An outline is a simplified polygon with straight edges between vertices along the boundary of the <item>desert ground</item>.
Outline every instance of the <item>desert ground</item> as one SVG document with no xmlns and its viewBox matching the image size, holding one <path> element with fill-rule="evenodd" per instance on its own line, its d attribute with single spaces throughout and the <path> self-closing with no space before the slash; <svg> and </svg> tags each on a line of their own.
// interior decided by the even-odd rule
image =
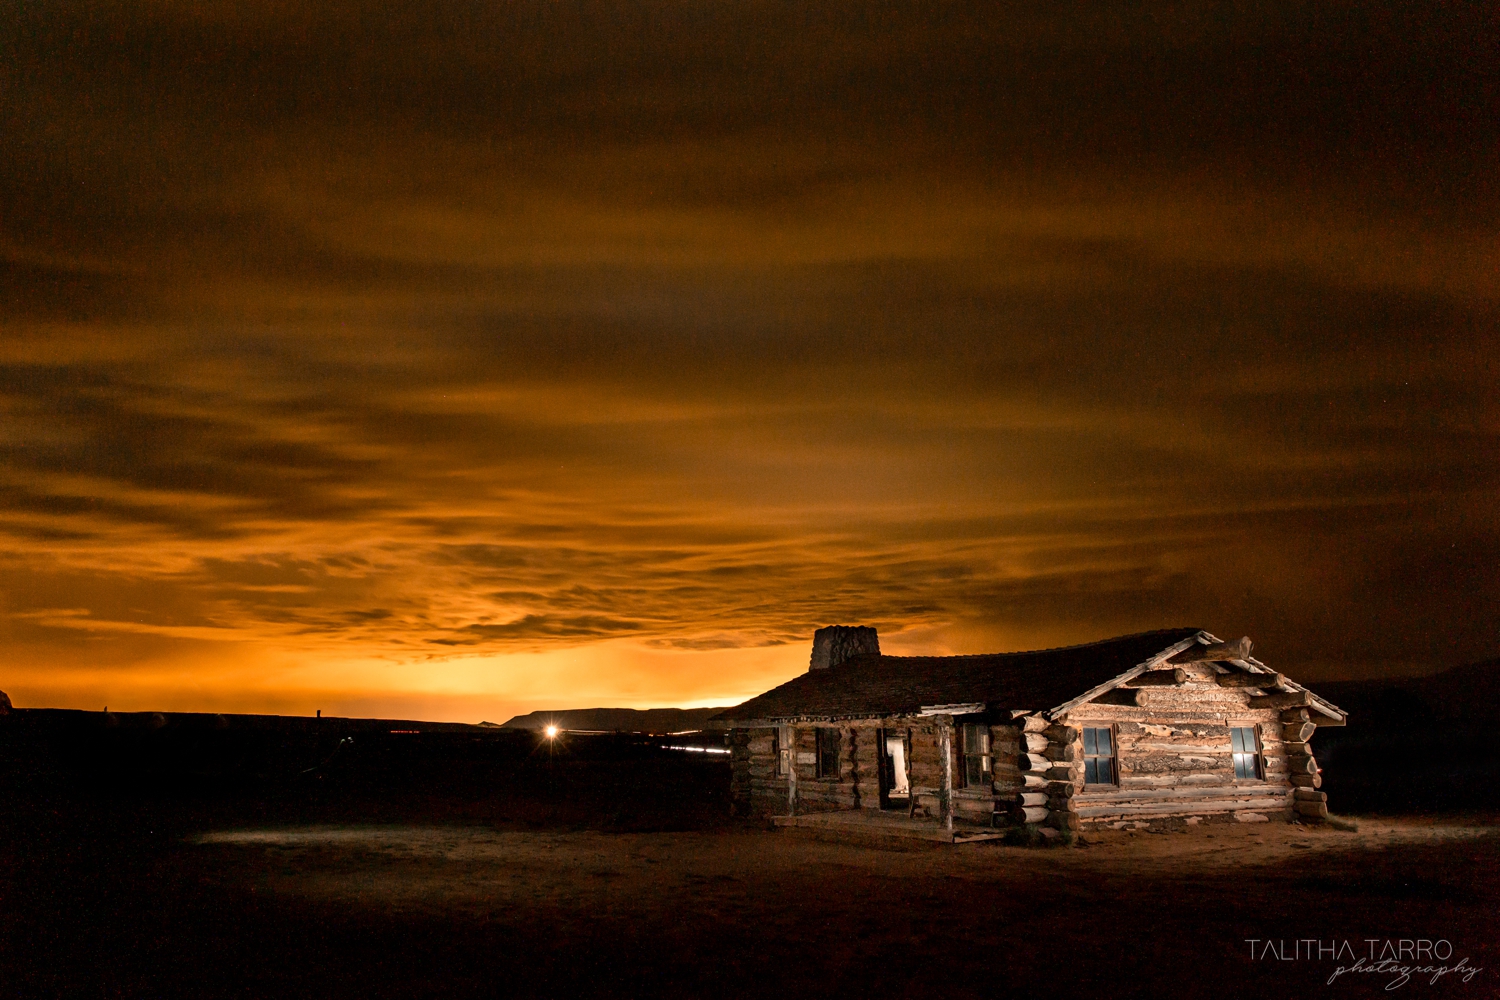
<svg viewBox="0 0 1500 1000">
<path fill-rule="evenodd" d="M 820 831 L 773 829 L 727 817 L 724 762 L 648 748 L 606 749 L 547 759 L 452 746 L 425 754 L 389 747 L 295 781 L 270 778 L 207 790 L 149 774 L 127 795 L 116 773 L 103 785 L 50 765 L 27 772 L 3 807 L 0 970 L 6 996 L 151 997 L 759 996 L 790 990 L 900 996 L 1384 996 L 1400 973 L 1334 972 L 1354 961 L 1307 953 L 1310 941 L 1368 952 L 1370 942 L 1438 942 L 1447 962 L 1404 960 L 1402 966 L 1460 965 L 1478 972 L 1412 974 L 1399 993 L 1496 996 L 1500 829 L 1491 815 L 1357 817 L 1354 830 L 1274 824 L 1206 825 L 1180 832 L 1094 832 L 1072 847 L 1033 849 L 988 842 L 956 845 L 872 838 L 850 843 Z"/>
</svg>

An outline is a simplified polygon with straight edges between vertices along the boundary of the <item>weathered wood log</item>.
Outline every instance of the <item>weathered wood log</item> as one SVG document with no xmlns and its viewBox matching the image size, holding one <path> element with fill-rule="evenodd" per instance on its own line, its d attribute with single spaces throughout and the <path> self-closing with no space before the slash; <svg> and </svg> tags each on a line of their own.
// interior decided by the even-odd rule
<svg viewBox="0 0 1500 1000">
<path fill-rule="evenodd" d="M 1050 814 L 1049 810 L 1044 807 L 1034 806 L 1027 806 L 1023 807 L 1016 807 L 1012 812 L 1012 816 L 1020 822 L 1031 824 L 1038 824 L 1044 822 Z"/>
<path fill-rule="evenodd" d="M 1046 806 L 1050 797 L 1044 792 L 1023 792 L 1016 798 L 1021 806 Z"/>
<path fill-rule="evenodd" d="M 1179 800 L 1188 801 L 1209 799 L 1252 798 L 1260 799 L 1286 797 L 1289 791 L 1285 786 L 1257 785 L 1218 785 L 1204 787 L 1180 786 L 1164 789 L 1133 788 L 1106 792 L 1085 792 L 1075 796 L 1074 802 L 1080 806 L 1111 802 L 1128 802 L 1134 800 Z"/>
<path fill-rule="evenodd" d="M 1182 755 L 1171 753 L 1161 753 L 1122 757 L 1120 763 L 1122 768 L 1133 774 L 1144 774 L 1170 772 L 1202 772 L 1226 769 L 1231 765 L 1228 756 Z"/>
<path fill-rule="evenodd" d="M 1022 776 L 1023 786 L 1028 789 L 1037 789 L 1046 787 L 1048 783 L 1046 778 L 1039 774 L 1027 773 Z"/>
<path fill-rule="evenodd" d="M 1289 770 L 1294 774 L 1317 774 L 1318 770 L 1315 758 L 1309 755 L 1302 754 L 1300 755 L 1289 755 L 1286 759 Z"/>
<path fill-rule="evenodd" d="M 1284 682 L 1284 677 L 1279 673 L 1254 673 L 1235 672 L 1216 675 L 1215 681 L 1220 687 L 1231 688 L 1277 688 Z"/>
<path fill-rule="evenodd" d="M 1327 793 L 1304 787 L 1296 787 L 1294 790 L 1294 799 L 1298 801 L 1308 801 L 1327 802 Z"/>
<path fill-rule="evenodd" d="M 1075 780 L 1077 765 L 1063 763 L 1059 762 L 1054 764 L 1044 775 L 1050 781 L 1062 781 L 1071 782 Z"/>
<path fill-rule="evenodd" d="M 1152 670 L 1144 672 L 1124 682 L 1124 686 L 1133 688 L 1159 686 L 1173 686 L 1185 683 L 1187 679 L 1187 672 L 1179 667 L 1168 670 Z"/>
<path fill-rule="evenodd" d="M 1043 753 L 1049 745 L 1049 738 L 1041 733 L 1027 733 L 1025 736 L 1025 748 L 1028 752 L 1035 753 Z"/>
<path fill-rule="evenodd" d="M 1295 809 L 1298 814 L 1305 819 L 1325 820 L 1328 815 L 1328 809 L 1325 801 L 1313 801 L 1297 800 L 1295 804 Z"/>
<path fill-rule="evenodd" d="M 1316 725 L 1308 721 L 1298 721 L 1284 723 L 1282 727 L 1284 740 L 1288 742 L 1296 742 L 1305 743 L 1309 741 L 1316 732 Z"/>
<path fill-rule="evenodd" d="M 1045 716 L 1036 715 L 1025 716 L 1023 722 L 1023 731 L 1028 733 L 1035 732 L 1042 732 L 1052 724 Z"/>
<path fill-rule="evenodd" d="M 1295 786 L 1313 788 L 1320 788 L 1322 783 L 1321 775 L 1317 774 L 1294 774 L 1290 774 L 1290 782 Z"/>
<path fill-rule="evenodd" d="M 1075 795 L 1077 791 L 1076 787 L 1072 781 L 1047 781 L 1045 787 L 1047 792 L 1050 796 L 1066 798 Z"/>
<path fill-rule="evenodd" d="M 1032 753 L 1017 754 L 1017 767 L 1023 771 L 1044 771 L 1052 767 L 1052 762 L 1046 757 L 1040 754 Z"/>
<path fill-rule="evenodd" d="M 1310 705 L 1310 699 L 1308 693 L 1304 691 L 1287 691 L 1278 693 L 1250 697 L 1248 701 L 1249 709 L 1283 709 Z"/>
<path fill-rule="evenodd" d="M 1085 820 L 1108 816 L 1186 815 L 1244 811 L 1261 812 L 1285 807 L 1275 799 L 1224 799 L 1217 800 L 1196 800 L 1176 802 L 1171 801 L 1142 804 L 1115 803 L 1085 806 L 1080 804 L 1076 809 L 1077 816 Z"/>
<path fill-rule="evenodd" d="M 1048 760 L 1058 762 L 1074 762 L 1080 760 L 1081 752 L 1076 744 L 1069 744 L 1064 745 L 1049 744 L 1045 751 L 1045 756 Z"/>
<path fill-rule="evenodd" d="M 1061 830 L 1078 831 L 1080 824 L 1080 820 L 1078 816 L 1070 812 L 1060 812 L 1054 811 L 1048 816 L 1047 821 L 1048 826 Z"/>
<path fill-rule="evenodd" d="M 1249 637 L 1242 637 L 1237 640 L 1206 645 L 1196 644 L 1167 658 L 1167 663 L 1183 663 L 1248 659 L 1253 645 Z"/>
<path fill-rule="evenodd" d="M 1283 723 L 1300 722 L 1306 722 L 1310 720 L 1310 712 L 1305 708 L 1292 708 L 1280 712 L 1280 719 Z"/>
<path fill-rule="evenodd" d="M 1072 726 L 1058 724 L 1049 727 L 1045 732 L 1046 737 L 1052 742 L 1060 744 L 1070 744 L 1076 742 L 1079 738 L 1080 734 L 1078 729 Z"/>
</svg>

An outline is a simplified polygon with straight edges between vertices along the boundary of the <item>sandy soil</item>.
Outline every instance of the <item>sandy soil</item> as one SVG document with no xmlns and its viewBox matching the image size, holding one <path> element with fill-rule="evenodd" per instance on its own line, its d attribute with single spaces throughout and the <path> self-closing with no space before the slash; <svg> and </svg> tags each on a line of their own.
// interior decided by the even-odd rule
<svg viewBox="0 0 1500 1000">
<path fill-rule="evenodd" d="M 537 904 L 592 913 L 647 914 L 668 903 L 719 901 L 727 909 L 746 894 L 746 883 L 791 891 L 839 872 L 851 877 L 912 881 L 951 879 L 1001 884 L 1020 879 L 1043 882 L 1094 877 L 1253 877 L 1260 869 L 1330 857 L 1330 865 L 1343 865 L 1350 855 L 1414 846 L 1435 848 L 1491 836 L 1492 827 L 1431 822 L 1365 820 L 1355 832 L 1267 823 L 1161 834 L 1111 831 L 1087 834 L 1076 848 L 1040 850 L 985 843 L 952 846 L 881 838 L 850 846 L 828 833 L 798 830 L 636 834 L 514 832 L 472 827 L 340 826 L 211 832 L 193 840 L 217 854 L 216 866 L 229 877 L 277 894 L 394 911 L 419 908 L 434 912 L 502 910 Z"/>
<path fill-rule="evenodd" d="M 1349 942 L 1363 953 L 1369 939 L 1448 941 L 1452 958 L 1483 969 L 1468 979 L 1412 980 L 1401 989 L 1473 996 L 1500 996 L 1495 970 L 1500 837 L 1488 826 L 1426 821 L 1360 821 L 1358 832 L 1279 825 L 1227 826 L 1165 834 L 1112 832 L 1089 835 L 1080 847 L 1040 850 L 985 843 L 953 846 L 896 840 L 849 845 L 809 831 L 739 829 L 676 833 L 522 832 L 475 827 L 341 826 L 216 831 L 195 838 L 178 858 L 219 896 L 257 898 L 276 912 L 345 929 L 334 936 L 345 950 L 353 928 L 373 929 L 397 957 L 402 995 L 427 994 L 419 969 L 463 970 L 431 995 L 490 991 L 539 996 L 756 995 L 794 985 L 898 995 L 988 996 L 1108 990 L 1117 995 L 1169 991 L 1173 996 L 1286 995 L 1315 990 L 1341 996 L 1384 995 L 1395 975 L 1348 974 L 1328 982 L 1338 963 L 1294 955 L 1296 939 Z M 414 961 L 407 949 L 437 936 L 447 961 Z M 1248 939 L 1287 941 L 1278 958 L 1255 955 Z M 402 926 L 416 937 L 391 937 Z"/>
</svg>

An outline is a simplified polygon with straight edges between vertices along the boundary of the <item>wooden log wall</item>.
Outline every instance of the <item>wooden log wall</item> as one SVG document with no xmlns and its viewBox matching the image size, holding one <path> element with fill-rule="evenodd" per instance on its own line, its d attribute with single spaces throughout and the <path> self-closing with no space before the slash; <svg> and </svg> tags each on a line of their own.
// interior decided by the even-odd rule
<svg viewBox="0 0 1500 1000">
<path fill-rule="evenodd" d="M 914 816 L 940 819 L 943 770 L 941 720 L 928 717 L 891 717 L 883 719 L 797 724 L 794 758 L 798 755 L 796 792 L 798 812 L 880 808 L 880 733 L 910 735 L 909 776 Z M 991 725 L 992 779 L 977 787 L 954 787 L 949 798 L 956 824 L 989 827 L 1014 820 L 1013 807 L 1020 789 L 1034 790 L 1017 765 L 1018 748 L 1025 745 L 1022 732 L 1015 726 Z M 788 810 L 788 778 L 777 773 L 776 732 L 772 728 L 733 730 L 730 741 L 732 770 L 731 795 L 736 815 L 784 816 Z M 840 730 L 840 773 L 836 779 L 816 777 L 816 733 L 819 725 Z M 956 729 L 953 734 L 952 764 L 954 776 L 961 774 L 960 740 Z"/>
<path fill-rule="evenodd" d="M 1075 732 L 1068 761 L 1082 758 L 1081 728 L 1088 726 L 1114 726 L 1119 780 L 1118 786 L 1084 786 L 1081 766 L 1066 779 L 1060 774 L 1049 804 L 1049 821 L 1065 829 L 1067 823 L 1122 825 L 1169 817 L 1233 816 L 1243 821 L 1300 818 L 1313 821 L 1326 815 L 1326 799 L 1315 789 L 1322 783 L 1308 742 L 1315 728 L 1306 709 L 1268 698 L 1259 688 L 1219 681 L 1219 672 L 1206 662 L 1181 666 L 1186 676 L 1180 683 L 1140 685 L 1132 692 L 1134 704 L 1119 704 L 1116 698 L 1099 699 L 1073 708 L 1060 729 L 1049 732 L 1048 757 L 1057 755 L 1055 740 Z M 1263 780 L 1234 778 L 1230 725 L 1256 725 L 1260 737 Z M 1054 816 L 1063 809 L 1075 818 L 1058 822 Z"/>
</svg>

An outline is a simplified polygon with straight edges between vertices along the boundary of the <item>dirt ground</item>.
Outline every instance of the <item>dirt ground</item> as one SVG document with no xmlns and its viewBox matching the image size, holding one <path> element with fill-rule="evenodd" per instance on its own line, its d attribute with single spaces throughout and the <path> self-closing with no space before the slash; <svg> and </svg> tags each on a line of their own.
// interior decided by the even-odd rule
<svg viewBox="0 0 1500 1000">
<path fill-rule="evenodd" d="M 32 973 L 27 984 L 43 995 L 346 996 L 752 996 L 792 987 L 905 996 L 1135 995 L 1169 991 L 1173 996 L 1383 994 L 1398 974 L 1347 973 L 1328 981 L 1340 964 L 1294 941 L 1347 942 L 1360 955 L 1375 941 L 1433 941 L 1449 960 L 1400 963 L 1477 967 L 1477 973 L 1413 976 L 1400 990 L 1476 997 L 1500 995 L 1495 969 L 1500 843 L 1495 828 L 1471 823 L 1362 820 L 1356 832 L 1262 824 L 1162 834 L 1112 832 L 1087 836 L 1081 847 L 1049 849 L 879 841 L 850 846 L 807 831 L 732 828 L 694 832 L 520 831 L 473 826 L 331 825 L 209 831 L 174 841 L 110 904 L 111 926 L 97 926 L 87 905 L 57 914 L 53 933 L 84 932 L 68 961 Z"/>
<path fill-rule="evenodd" d="M 360 743 L 362 753 L 309 777 L 203 782 L 150 762 L 203 759 L 190 754 L 129 757 L 111 743 L 64 767 L 67 744 L 25 744 L 7 771 L 14 794 L 0 796 L 0 998 L 756 997 L 787 992 L 879 997 L 1385 996 L 1400 973 L 1335 972 L 1372 948 L 1408 949 L 1400 965 L 1460 965 L 1464 972 L 1414 974 L 1390 993 L 1500 997 L 1500 818 L 1486 812 L 1451 818 L 1359 819 L 1357 831 L 1266 824 L 1207 824 L 1178 833 L 1099 832 L 1066 849 L 879 840 L 852 843 L 810 830 L 770 830 L 728 819 L 727 775 L 718 763 L 644 748 L 581 745 L 559 760 L 492 742 L 430 740 L 432 747 Z"/>
</svg>

